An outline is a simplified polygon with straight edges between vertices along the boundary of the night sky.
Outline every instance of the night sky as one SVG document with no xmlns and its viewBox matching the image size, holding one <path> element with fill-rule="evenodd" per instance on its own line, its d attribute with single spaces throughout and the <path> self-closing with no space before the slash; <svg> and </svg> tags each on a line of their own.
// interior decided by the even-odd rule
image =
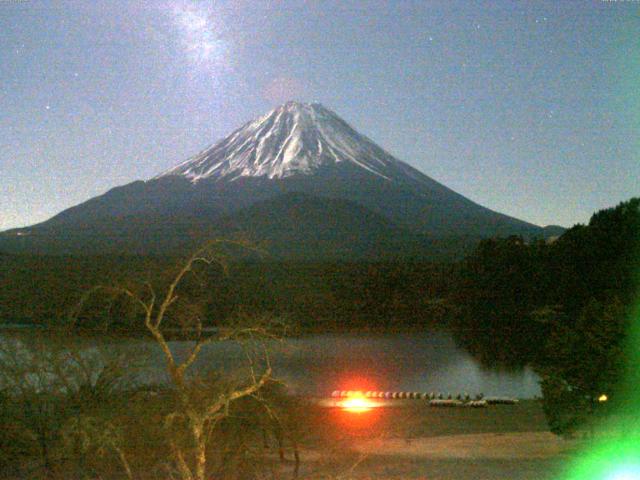
<svg viewBox="0 0 640 480">
<path fill-rule="evenodd" d="M 32 224 L 118 185 L 151 177 L 182 161 L 249 120 L 290 99 L 321 102 L 395 156 L 482 205 L 540 225 L 586 222 L 592 212 L 640 194 L 640 1 L 469 2 L 465 1 L 314 2 L 196 1 L 72 1 L 0 0 L 0 230 Z"/>
</svg>

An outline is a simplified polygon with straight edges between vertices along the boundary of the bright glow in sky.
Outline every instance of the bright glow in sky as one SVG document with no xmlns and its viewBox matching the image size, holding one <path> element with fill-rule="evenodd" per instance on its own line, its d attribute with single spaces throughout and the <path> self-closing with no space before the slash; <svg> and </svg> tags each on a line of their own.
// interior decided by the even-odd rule
<svg viewBox="0 0 640 480">
<path fill-rule="evenodd" d="M 203 7 L 190 2 L 183 2 L 173 7 L 173 12 L 181 41 L 189 58 L 198 66 L 211 67 L 223 64 L 228 54 L 224 41 L 217 34 L 212 14 Z"/>
<path fill-rule="evenodd" d="M 397 157 L 482 205 L 538 224 L 586 222 L 592 212 L 640 194 L 640 120 L 637 91 L 640 27 L 638 2 L 532 2 L 447 0 L 387 2 L 221 0 L 217 1 L 171 0 L 144 3 L 138 0 L 33 0 L 0 2 L 0 230 L 35 223 L 118 185 L 155 176 L 286 100 L 319 101 Z"/>
</svg>

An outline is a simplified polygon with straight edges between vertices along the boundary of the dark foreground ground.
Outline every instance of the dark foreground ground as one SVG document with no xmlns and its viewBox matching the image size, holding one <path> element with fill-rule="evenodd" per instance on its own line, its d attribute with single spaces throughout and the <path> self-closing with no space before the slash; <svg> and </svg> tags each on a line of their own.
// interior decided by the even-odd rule
<svg viewBox="0 0 640 480">
<path fill-rule="evenodd" d="M 208 453 L 210 479 L 246 480 L 259 479 L 282 480 L 286 479 L 361 480 L 367 479 L 512 480 L 550 480 L 559 478 L 563 467 L 577 446 L 576 442 L 563 440 L 549 432 L 539 402 L 531 400 L 512 405 L 496 405 L 478 409 L 465 407 L 443 408 L 430 407 L 424 400 L 399 400 L 390 402 L 391 406 L 357 413 L 335 408 L 325 408 L 305 399 L 282 396 L 276 414 L 282 429 L 275 429 L 265 416 L 256 415 L 256 405 L 247 399 L 222 422 L 218 425 Z M 134 474 L 128 478 L 117 456 L 107 448 L 94 449 L 87 447 L 86 454 L 75 457 L 80 444 L 59 445 L 50 451 L 50 468 L 46 471 L 38 460 L 37 451 L 17 453 L 15 442 L 0 444 L 0 460 L 13 452 L 15 461 L 7 463 L 0 473 L 1 479 L 85 479 L 104 480 L 127 479 L 135 480 L 179 478 L 172 469 L 172 457 L 167 447 L 167 437 L 181 442 L 180 432 L 171 433 L 163 425 L 169 398 L 162 395 L 145 395 L 139 398 L 135 394 L 126 403 L 126 407 L 117 411 L 113 421 L 121 426 L 122 436 L 117 439 L 125 450 Z M 100 430 L 90 433 L 100 439 L 113 438 Z M 300 455 L 296 477 L 294 455 L 296 444 Z M 284 454 L 284 462 L 280 461 L 280 453 Z"/>
<path fill-rule="evenodd" d="M 378 479 L 449 479 L 453 480 L 510 479 L 535 479 L 540 480 L 558 478 L 563 466 L 576 446 L 574 442 L 563 440 L 549 432 L 539 403 L 531 400 L 512 406 L 492 406 L 482 409 L 458 408 L 433 408 L 420 401 L 407 401 L 401 406 L 356 413 L 332 409 L 319 409 L 309 413 L 310 428 L 303 442 L 300 478 Z"/>
</svg>

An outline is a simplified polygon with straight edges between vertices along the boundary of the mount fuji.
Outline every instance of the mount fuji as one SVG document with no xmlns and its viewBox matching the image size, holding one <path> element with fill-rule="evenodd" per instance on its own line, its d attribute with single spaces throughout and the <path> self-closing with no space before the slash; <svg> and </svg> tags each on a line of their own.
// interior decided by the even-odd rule
<svg viewBox="0 0 640 480">
<path fill-rule="evenodd" d="M 223 139 L 180 164 L 146 181 L 138 181 L 116 188 L 60 213 L 43 223 L 0 233 L 0 251 L 51 253 L 169 253 L 188 248 L 208 237 L 242 233 L 262 241 L 276 258 L 315 259 L 372 259 L 401 256 L 434 258 L 444 251 L 453 254 L 483 237 L 517 235 L 542 238 L 558 234 L 561 227 L 543 228 L 482 207 L 397 159 L 350 126 L 335 113 L 319 104 L 289 102 L 247 123 Z"/>
</svg>

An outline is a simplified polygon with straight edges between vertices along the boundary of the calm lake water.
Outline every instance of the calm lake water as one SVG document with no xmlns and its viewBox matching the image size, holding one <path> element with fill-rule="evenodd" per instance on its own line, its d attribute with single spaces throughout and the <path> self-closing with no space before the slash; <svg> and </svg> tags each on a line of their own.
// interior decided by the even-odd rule
<svg viewBox="0 0 640 480">
<path fill-rule="evenodd" d="M 529 398 L 540 394 L 537 375 L 529 368 L 517 371 L 499 371 L 483 369 L 468 353 L 456 346 L 451 336 L 444 332 L 370 335 L 327 334 L 288 339 L 284 345 L 274 345 L 271 358 L 275 376 L 283 381 L 291 392 L 305 395 L 328 396 L 334 390 L 391 390 L 450 393 L 454 394 L 466 392 L 473 395 L 480 392 L 486 395 L 500 395 Z M 199 370 L 220 369 L 230 372 L 246 364 L 242 349 L 235 343 L 210 344 L 204 349 L 194 367 Z M 162 381 L 164 375 L 162 354 L 154 343 L 143 340 L 110 340 L 107 345 L 108 350 L 118 351 L 122 350 L 145 351 L 150 366 L 144 375 L 148 381 Z M 179 358 L 191 347 L 189 342 L 175 341 L 170 343 Z M 28 341 L 28 332 L 22 332 L 10 338 Z M 97 340 L 86 340 L 86 348 L 96 347 Z"/>
</svg>

